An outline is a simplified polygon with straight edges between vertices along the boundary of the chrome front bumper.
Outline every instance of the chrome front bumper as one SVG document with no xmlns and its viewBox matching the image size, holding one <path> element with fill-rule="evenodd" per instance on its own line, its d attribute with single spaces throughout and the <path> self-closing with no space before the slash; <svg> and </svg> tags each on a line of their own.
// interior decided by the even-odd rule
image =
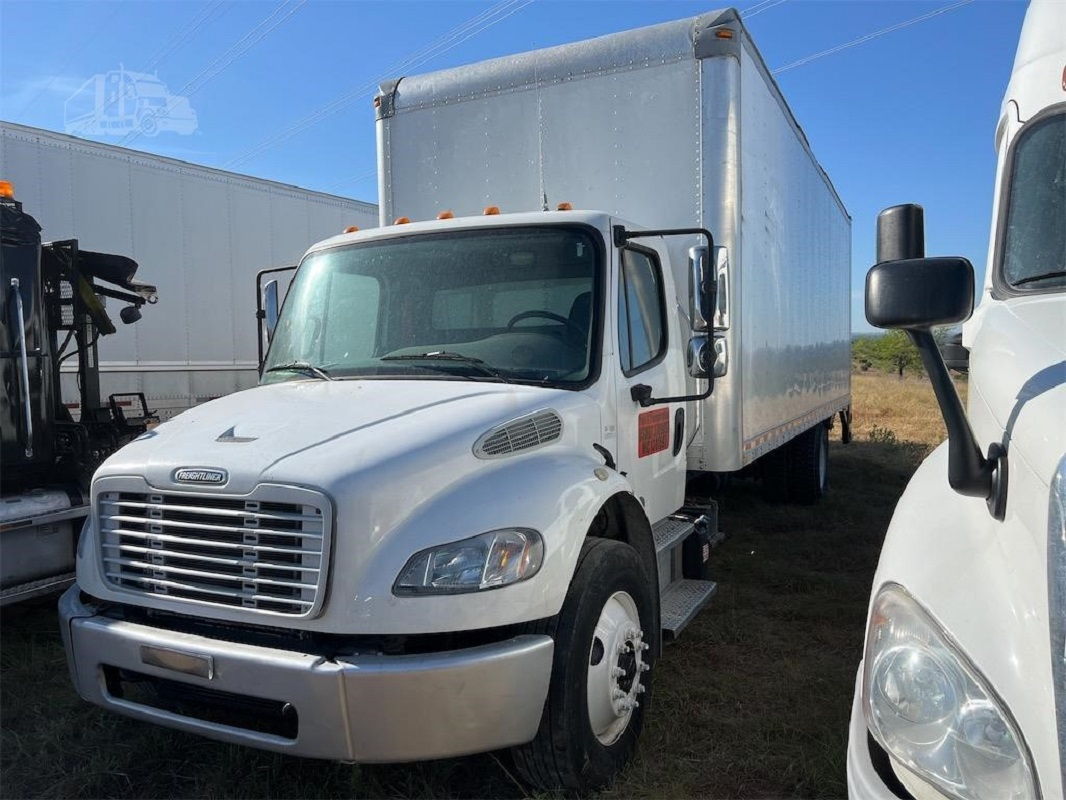
<svg viewBox="0 0 1066 800">
<path fill-rule="evenodd" d="M 60 599 L 61 629 L 73 683 L 83 699 L 127 716 L 229 742 L 301 756 L 366 763 L 425 760 L 487 751 L 530 741 L 537 731 L 549 685 L 554 644 L 550 636 L 522 635 L 501 642 L 452 651 L 400 656 L 362 655 L 328 660 L 322 656 L 214 639 L 100 616 L 80 600 L 77 584 Z M 200 688 L 292 705 L 299 723 L 293 738 L 201 719 L 116 697 L 108 689 L 104 668 L 127 670 Z M 211 664 L 208 678 L 144 663 L 144 646 L 191 655 Z"/>
</svg>

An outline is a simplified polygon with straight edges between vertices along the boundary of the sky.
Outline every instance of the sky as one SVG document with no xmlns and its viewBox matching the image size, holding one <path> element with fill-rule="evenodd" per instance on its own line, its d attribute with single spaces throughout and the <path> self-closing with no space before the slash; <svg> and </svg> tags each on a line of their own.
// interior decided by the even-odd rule
<svg viewBox="0 0 1066 800">
<path fill-rule="evenodd" d="M 92 95 L 93 77 L 117 69 L 154 74 L 172 95 L 185 95 L 196 119 L 187 114 L 183 129 L 117 135 L 81 129 L 88 138 L 369 201 L 376 202 L 373 93 L 380 79 L 424 72 L 699 14 L 720 6 L 687 0 L 498 0 L 492 2 L 367 0 L 0 0 L 0 119 L 60 131 L 77 124 L 76 111 Z M 927 254 L 966 256 L 981 276 L 985 265 L 995 167 L 993 135 L 1025 8 L 1023 0 L 740 0 L 737 5 L 771 71 L 792 65 L 774 76 L 853 218 L 852 318 L 855 331 L 869 331 L 862 309 L 862 283 L 874 256 L 875 219 L 880 208 L 903 202 L 920 202 L 926 209 Z"/>
</svg>

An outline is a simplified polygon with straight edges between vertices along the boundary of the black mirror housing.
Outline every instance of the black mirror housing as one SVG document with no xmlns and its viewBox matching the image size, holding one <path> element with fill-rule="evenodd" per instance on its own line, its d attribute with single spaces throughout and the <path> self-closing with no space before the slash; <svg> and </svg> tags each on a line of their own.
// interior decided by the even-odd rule
<svg viewBox="0 0 1066 800">
<path fill-rule="evenodd" d="M 974 300 L 974 269 L 967 259 L 959 257 L 937 257 L 933 258 L 916 258 L 878 263 L 868 271 L 865 287 L 865 304 L 867 321 L 875 327 L 916 330 L 966 321 L 972 313 Z"/>
</svg>

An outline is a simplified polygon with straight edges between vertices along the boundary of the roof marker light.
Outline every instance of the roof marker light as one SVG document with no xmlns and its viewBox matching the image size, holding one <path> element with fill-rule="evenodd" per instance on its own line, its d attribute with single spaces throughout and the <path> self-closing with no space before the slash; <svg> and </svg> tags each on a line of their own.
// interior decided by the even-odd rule
<svg viewBox="0 0 1066 800">
<path fill-rule="evenodd" d="M 568 202 L 560 202 L 557 207 L 557 211 L 568 211 L 572 210 L 572 204 Z"/>
<path fill-rule="evenodd" d="M 0 197 L 13 198 L 14 196 L 14 186 L 10 181 L 0 180 Z"/>
<path fill-rule="evenodd" d="M 454 219 L 454 213 L 450 210 L 443 210 L 437 214 L 437 219 L 439 220 Z"/>
<path fill-rule="evenodd" d="M 358 226 L 350 225 L 345 228 L 343 232 L 345 234 L 357 232 L 360 230 Z"/>
<path fill-rule="evenodd" d="M 726 39 L 726 40 L 735 38 L 733 29 L 723 28 L 716 30 L 715 34 L 716 38 L 721 39 Z"/>
<path fill-rule="evenodd" d="M 499 215 L 500 211 L 499 207 L 494 205 L 490 205 L 485 207 L 483 211 L 483 215 Z"/>
<path fill-rule="evenodd" d="M 395 219 L 393 223 L 395 225 L 407 224 L 411 221 L 409 217 L 404 216 L 400 216 Z"/>
</svg>

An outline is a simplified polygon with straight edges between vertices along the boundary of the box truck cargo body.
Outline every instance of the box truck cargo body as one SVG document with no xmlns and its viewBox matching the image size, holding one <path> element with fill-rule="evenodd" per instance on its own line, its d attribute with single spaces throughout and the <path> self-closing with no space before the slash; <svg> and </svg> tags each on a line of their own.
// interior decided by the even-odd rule
<svg viewBox="0 0 1066 800">
<path fill-rule="evenodd" d="M 150 270 L 162 300 L 141 325 L 121 327 L 117 333 L 99 341 L 102 395 L 120 392 L 144 392 L 151 407 L 163 420 L 197 403 L 255 385 L 257 377 L 254 282 L 258 269 L 295 263 L 310 243 L 354 225 L 364 228 L 376 224 L 376 207 L 366 203 L 11 123 L 0 123 L 0 178 L 12 182 L 19 198 L 40 222 L 44 241 L 78 239 L 82 248 L 126 255 Z M 66 363 L 62 377 L 64 397 L 77 398 L 74 367 Z"/>
<path fill-rule="evenodd" d="M 276 283 L 263 288 L 264 324 L 271 336 L 258 387 L 199 406 L 123 448 L 96 472 L 74 587 L 59 606 L 72 674 L 82 697 L 120 713 L 228 741 L 306 756 L 362 762 L 421 760 L 511 747 L 520 776 L 546 791 L 587 792 L 610 783 L 636 750 L 662 643 L 678 636 L 716 592 L 711 551 L 720 538 L 713 498 L 686 498 L 688 472 L 734 471 L 769 458 L 792 500 L 815 503 L 826 489 L 829 423 L 848 406 L 848 218 L 733 11 L 725 12 L 389 84 L 376 100 L 383 218 L 392 224 L 324 239 L 304 255 L 279 315 Z M 218 722 L 222 707 L 242 712 Z"/>
<path fill-rule="evenodd" d="M 378 104 L 379 192 L 382 225 L 402 215 L 414 220 L 432 219 L 444 208 L 464 217 L 492 204 L 504 211 L 535 211 L 568 203 L 574 208 L 601 210 L 648 228 L 706 227 L 723 250 L 720 320 L 729 368 L 699 409 L 701 428 L 689 448 L 690 470 L 735 471 L 848 405 L 850 390 L 850 218 L 749 36 L 728 12 L 457 68 L 387 83 Z M 700 241 L 697 235 L 667 239 L 676 287 L 688 296 L 687 249 Z"/>
</svg>

